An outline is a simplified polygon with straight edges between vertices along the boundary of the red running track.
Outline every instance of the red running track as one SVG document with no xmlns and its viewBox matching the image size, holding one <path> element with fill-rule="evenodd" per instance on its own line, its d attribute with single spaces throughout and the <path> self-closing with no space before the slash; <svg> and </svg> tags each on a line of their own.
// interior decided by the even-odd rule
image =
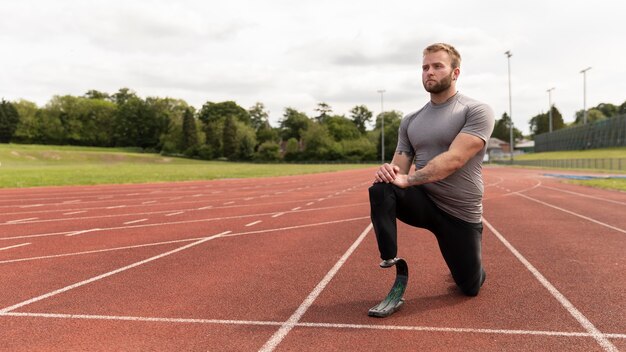
<svg viewBox="0 0 626 352">
<path fill-rule="evenodd" d="M 384 297 L 393 281 L 394 271 L 378 269 L 378 252 L 370 223 L 367 191 L 374 169 L 289 177 L 161 184 L 11 189 L 0 190 L 0 351 L 58 351 L 79 350 L 102 351 L 376 351 L 626 351 L 626 216 L 626 194 L 571 185 L 544 175 L 545 171 L 489 167 L 485 169 L 483 256 L 488 278 L 478 298 L 466 298 L 457 291 L 439 253 L 434 237 L 427 231 L 400 225 L 400 254 L 408 261 L 411 273 L 403 309 L 386 319 L 369 318 L 366 311 Z"/>
</svg>

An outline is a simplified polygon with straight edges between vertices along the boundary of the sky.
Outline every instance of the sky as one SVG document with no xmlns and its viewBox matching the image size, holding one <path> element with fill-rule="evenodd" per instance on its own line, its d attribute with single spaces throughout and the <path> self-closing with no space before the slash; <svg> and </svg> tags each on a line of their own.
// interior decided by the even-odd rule
<svg viewBox="0 0 626 352">
<path fill-rule="evenodd" d="M 487 0 L 408 1 L 332 0 L 223 0 L 217 1 L 81 0 L 3 0 L 0 9 L 0 97 L 12 101 L 25 99 L 43 106 L 55 95 L 82 95 L 91 89 L 113 93 L 126 86 L 142 97 L 156 96 L 182 99 L 197 108 L 208 102 L 233 100 L 246 109 L 261 101 L 269 112 L 272 125 L 277 126 L 287 106 L 313 116 L 318 103 L 325 102 L 338 114 L 346 114 L 356 105 L 365 105 L 377 115 L 382 108 L 407 114 L 422 107 L 429 99 L 421 83 L 422 49 L 431 43 L 446 42 L 456 47 L 462 56 L 461 75 L 456 85 L 459 92 L 490 105 L 498 119 L 509 110 L 509 60 L 504 52 L 510 51 L 512 117 L 515 125 L 527 135 L 530 118 L 549 109 L 548 89 L 553 88 L 551 100 L 569 123 L 584 104 L 583 68 L 591 67 L 586 74 L 587 108 L 603 103 L 622 104 L 626 99 L 626 27 L 623 22 L 626 1 L 535 0 L 515 1 Z"/>
</svg>

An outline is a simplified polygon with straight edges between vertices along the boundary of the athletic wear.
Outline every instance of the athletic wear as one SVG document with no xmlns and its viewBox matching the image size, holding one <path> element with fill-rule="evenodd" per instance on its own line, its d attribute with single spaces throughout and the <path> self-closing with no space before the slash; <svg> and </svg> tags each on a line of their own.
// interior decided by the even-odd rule
<svg viewBox="0 0 626 352">
<path fill-rule="evenodd" d="M 450 145 L 459 133 L 467 133 L 478 137 L 485 141 L 485 146 L 461 168 L 451 175 L 440 181 L 402 189 L 390 183 L 376 183 L 369 188 L 371 211 L 371 218 L 375 231 L 382 260 L 386 260 L 397 257 L 397 219 L 413 226 L 427 229 L 435 234 L 442 254 L 456 283 L 463 293 L 470 296 L 477 295 L 486 276 L 481 260 L 482 210 L 483 185 L 482 178 L 482 162 L 486 149 L 486 144 L 494 127 L 494 118 L 492 110 L 486 105 L 458 93 L 443 104 L 437 105 L 430 102 L 416 112 L 408 115 L 401 121 L 396 152 L 403 152 L 414 156 L 416 168 L 421 169 L 433 158 L 449 149 Z"/>
<path fill-rule="evenodd" d="M 403 189 L 389 183 L 376 183 L 369 188 L 371 211 L 371 217 L 382 259 L 389 258 L 395 258 L 397 254 L 397 229 L 396 218 L 412 226 L 428 229 L 435 234 L 442 254 L 456 283 L 464 294 L 471 296 L 477 295 L 485 276 L 481 261 L 481 249 L 482 223 L 469 223 L 454 217 L 439 209 L 427 195 L 423 186 L 416 186 Z"/>
<path fill-rule="evenodd" d="M 404 152 L 415 156 L 416 169 L 422 169 L 431 159 L 448 150 L 453 140 L 460 133 L 467 133 L 478 137 L 485 141 L 485 146 L 460 169 L 445 179 L 440 181 L 424 185 L 429 196 L 439 208 L 456 217 L 468 222 L 477 223 L 481 222 L 483 186 L 481 170 L 482 161 L 487 147 L 487 142 L 490 137 L 494 127 L 494 114 L 489 106 L 458 93 L 446 102 L 438 105 L 429 102 L 422 109 L 408 115 L 402 120 L 399 130 L 396 152 Z"/>
</svg>

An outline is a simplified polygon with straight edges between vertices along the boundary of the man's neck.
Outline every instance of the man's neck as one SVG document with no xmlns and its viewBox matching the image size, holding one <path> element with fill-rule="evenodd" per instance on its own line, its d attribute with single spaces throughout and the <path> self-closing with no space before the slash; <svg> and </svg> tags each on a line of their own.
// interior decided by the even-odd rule
<svg viewBox="0 0 626 352">
<path fill-rule="evenodd" d="M 443 92 L 435 94 L 431 93 L 430 95 L 430 99 L 433 104 L 438 105 L 442 104 L 446 102 L 451 98 L 456 95 L 457 91 L 454 87 L 450 87 L 450 88 Z"/>
</svg>

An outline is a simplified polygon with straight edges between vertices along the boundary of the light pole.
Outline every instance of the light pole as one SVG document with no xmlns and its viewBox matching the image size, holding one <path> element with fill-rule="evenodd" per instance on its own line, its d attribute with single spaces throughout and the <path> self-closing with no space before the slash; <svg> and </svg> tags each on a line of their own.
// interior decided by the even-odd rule
<svg viewBox="0 0 626 352">
<path fill-rule="evenodd" d="M 384 165 L 385 160 L 384 153 L 384 117 L 383 96 L 386 91 L 386 90 L 382 89 L 384 90 L 379 90 L 376 92 L 380 93 L 381 99 L 381 121 L 382 125 L 381 130 L 381 160 Z"/>
<path fill-rule="evenodd" d="M 583 124 L 587 124 L 587 119 L 586 100 L 586 72 L 591 69 L 591 67 L 587 67 L 587 68 L 580 71 L 583 75 Z"/>
<path fill-rule="evenodd" d="M 509 94 L 509 106 L 510 128 L 510 146 L 511 164 L 512 164 L 514 159 L 513 152 L 514 148 L 513 139 L 513 129 L 512 108 L 511 85 L 511 75 L 510 58 L 513 54 L 509 51 L 505 51 L 505 55 L 507 55 L 508 67 L 508 72 Z"/>
<path fill-rule="evenodd" d="M 549 132 L 551 133 L 553 129 L 552 109 L 551 93 L 555 88 L 556 87 L 553 87 L 547 90 L 549 97 Z"/>
</svg>

